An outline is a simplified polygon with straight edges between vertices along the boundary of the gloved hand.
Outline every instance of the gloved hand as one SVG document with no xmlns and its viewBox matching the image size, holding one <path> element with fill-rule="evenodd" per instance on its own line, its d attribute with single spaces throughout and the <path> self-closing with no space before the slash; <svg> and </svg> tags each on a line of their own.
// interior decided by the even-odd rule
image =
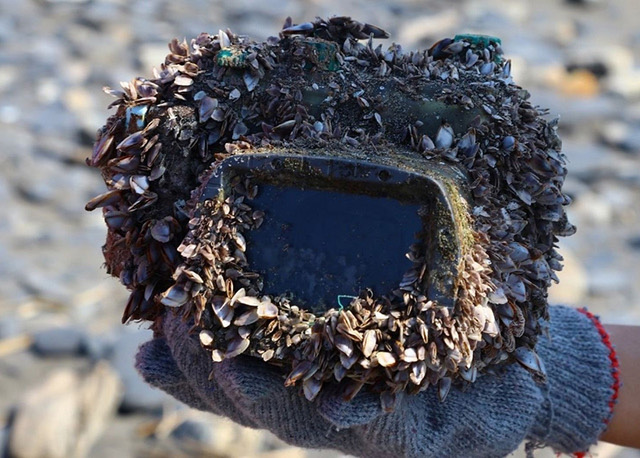
<svg viewBox="0 0 640 458">
<path fill-rule="evenodd" d="M 385 413 L 381 410 L 379 396 L 362 390 L 351 402 L 344 402 L 339 395 L 324 389 L 314 402 L 308 402 L 298 388 L 285 388 L 282 372 L 256 358 L 241 356 L 215 364 L 200 346 L 197 335 L 188 336 L 189 325 L 171 312 L 167 312 L 162 331 L 152 340 L 142 345 L 137 356 L 136 366 L 148 383 L 163 390 L 189 406 L 227 417 L 245 426 L 269 430 L 288 443 L 307 448 L 333 448 L 352 455 L 371 457 L 504 457 L 525 440 L 536 446 L 549 445 L 559 452 L 572 453 L 586 450 L 602 433 L 610 416 L 617 385 L 615 354 L 603 329 L 592 315 L 568 307 L 550 307 L 549 338 L 542 336 L 536 349 L 546 368 L 548 381 L 542 385 L 536 384 L 525 369 L 514 363 L 500 376 L 482 375 L 464 391 L 452 389 L 444 402 L 439 402 L 434 386 L 417 395 L 400 395 L 394 412 Z"/>
</svg>

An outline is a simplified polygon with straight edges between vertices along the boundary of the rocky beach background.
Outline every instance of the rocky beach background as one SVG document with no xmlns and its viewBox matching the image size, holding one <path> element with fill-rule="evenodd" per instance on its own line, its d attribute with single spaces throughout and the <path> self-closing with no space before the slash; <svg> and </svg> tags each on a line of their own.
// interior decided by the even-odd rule
<svg viewBox="0 0 640 458">
<path fill-rule="evenodd" d="M 560 116 L 560 129 L 569 170 L 565 189 L 574 200 L 568 212 L 579 232 L 560 242 L 566 265 L 559 284 L 551 288 L 551 302 L 587 307 L 606 322 L 640 325 L 640 24 L 640 7 L 636 0 L 603 1 L 593 0 L 484 1 L 354 0 L 255 1 L 105 0 L 0 0 L 0 313 L 0 457 L 165 457 L 196 456 L 225 457 L 338 457 L 337 452 L 300 450 L 288 446 L 267 433 L 242 428 L 220 418 L 188 409 L 142 382 L 132 366 L 136 347 L 152 335 L 142 324 L 120 325 L 120 318 L 127 295 L 123 287 L 104 270 L 101 249 L 106 231 L 100 212 L 84 212 L 85 201 L 105 190 L 97 171 L 85 166 L 96 132 L 110 114 L 105 107 L 113 100 L 101 91 L 103 86 L 115 87 L 137 75 L 148 76 L 164 59 L 170 38 L 193 38 L 203 31 L 213 34 L 226 27 L 259 40 L 278 33 L 287 15 L 297 22 L 345 14 L 382 27 L 406 50 L 428 47 L 435 41 L 463 32 L 482 33 L 500 37 L 516 83 L 530 90 L 534 103 L 550 109 L 550 117 Z M 600 458 L 639 458 L 640 452 L 601 443 L 591 451 Z M 550 450 L 542 450 L 539 457 L 555 456 Z"/>
</svg>

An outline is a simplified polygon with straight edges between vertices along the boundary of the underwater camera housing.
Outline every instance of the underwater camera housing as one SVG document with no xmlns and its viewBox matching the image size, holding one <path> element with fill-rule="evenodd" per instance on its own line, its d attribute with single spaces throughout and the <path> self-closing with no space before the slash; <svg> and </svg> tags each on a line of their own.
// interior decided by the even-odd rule
<svg viewBox="0 0 640 458">
<path fill-rule="evenodd" d="M 152 79 L 137 78 L 114 91 L 116 112 L 99 132 L 89 164 L 101 169 L 108 191 L 87 203 L 87 210 L 102 207 L 108 230 L 104 252 L 107 269 L 131 291 L 122 320 L 147 320 L 158 330 L 167 313 L 178 313 L 188 320 L 214 362 L 249 354 L 281 368 L 287 385 L 302 385 L 305 396 L 312 401 L 326 384 L 338 385 L 348 400 L 365 386 L 389 402 L 399 390 L 414 394 L 436 384 L 442 400 L 450 387 L 473 382 L 478 374 L 518 361 L 540 380 L 545 376 L 534 349 L 547 315 L 547 289 L 562 266 L 556 240 L 575 231 L 563 208 L 570 202 L 562 191 L 566 168 L 554 122 L 545 120 L 545 111 L 531 105 L 528 92 L 514 84 L 498 38 L 464 34 L 438 41 L 430 49 L 406 53 L 397 45 L 374 45 L 373 39 L 389 37 L 382 29 L 343 16 L 295 25 L 288 19 L 280 35 L 260 44 L 226 30 L 198 36 L 189 43 L 172 40 L 168 57 Z"/>
</svg>

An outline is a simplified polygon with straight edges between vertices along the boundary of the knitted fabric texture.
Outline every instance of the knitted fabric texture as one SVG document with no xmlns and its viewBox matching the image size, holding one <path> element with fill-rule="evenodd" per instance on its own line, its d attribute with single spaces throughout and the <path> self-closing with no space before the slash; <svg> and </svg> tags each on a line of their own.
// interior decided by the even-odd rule
<svg viewBox="0 0 640 458">
<path fill-rule="evenodd" d="M 537 419 L 527 438 L 541 445 L 552 445 L 557 451 L 567 453 L 582 452 L 595 442 L 605 429 L 611 415 L 612 402 L 617 397 L 618 381 L 615 356 L 611 357 L 612 348 L 604 341 L 603 329 L 593 315 L 565 307 L 554 307 L 551 314 L 550 339 L 542 338 L 537 350 L 540 357 L 545 363 L 547 370 L 548 383 L 541 388 L 546 394 L 546 401 L 543 409 L 539 411 Z"/>
<path fill-rule="evenodd" d="M 515 450 L 523 440 L 528 439 L 537 445 L 548 445 L 560 452 L 571 453 L 586 450 L 603 431 L 610 413 L 609 404 L 614 395 L 614 380 L 609 352 L 593 322 L 583 314 L 567 307 L 551 307 L 550 339 L 541 338 L 537 350 L 547 369 L 548 382 L 537 386 L 525 370 L 514 363 L 498 376 L 484 375 L 464 391 L 452 389 L 444 403 L 440 402 L 433 387 L 417 395 L 399 395 L 393 413 L 382 413 L 378 396 L 363 391 L 350 402 L 345 402 L 330 390 L 325 391 L 313 402 L 307 401 L 297 388 L 284 388 L 284 376 L 279 370 L 252 357 L 242 356 L 214 364 L 201 348 L 196 336 L 188 336 L 189 326 L 178 317 L 168 313 L 164 321 L 163 334 L 142 345 L 137 356 L 136 366 L 146 381 L 192 407 L 228 417 L 242 425 L 269 430 L 288 443 L 306 448 L 333 448 L 352 455 L 372 457 L 502 457 Z"/>
<path fill-rule="evenodd" d="M 578 310 L 587 316 L 595 325 L 604 343 L 609 350 L 609 357 L 611 364 L 611 369 L 614 380 L 612 387 L 614 393 L 610 400 L 609 405 L 610 413 L 609 418 L 606 419 L 607 426 L 614 411 L 615 405 L 618 401 L 619 391 L 621 384 L 619 367 L 619 362 L 615 348 L 612 343 L 609 335 L 597 316 L 593 315 L 584 308 Z"/>
</svg>

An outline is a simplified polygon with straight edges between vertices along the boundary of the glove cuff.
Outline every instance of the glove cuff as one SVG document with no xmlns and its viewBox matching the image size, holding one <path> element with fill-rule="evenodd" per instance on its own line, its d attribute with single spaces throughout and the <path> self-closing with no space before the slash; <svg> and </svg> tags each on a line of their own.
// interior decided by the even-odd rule
<svg viewBox="0 0 640 458">
<path fill-rule="evenodd" d="M 598 318 L 584 309 L 580 310 L 559 306 L 550 308 L 550 337 L 541 337 L 537 350 L 548 370 L 547 383 L 541 388 L 545 395 L 546 399 L 528 436 L 534 446 L 550 446 L 559 452 L 580 454 L 597 442 L 598 437 L 602 434 L 610 420 L 620 385 L 617 356 L 608 335 Z"/>
</svg>

